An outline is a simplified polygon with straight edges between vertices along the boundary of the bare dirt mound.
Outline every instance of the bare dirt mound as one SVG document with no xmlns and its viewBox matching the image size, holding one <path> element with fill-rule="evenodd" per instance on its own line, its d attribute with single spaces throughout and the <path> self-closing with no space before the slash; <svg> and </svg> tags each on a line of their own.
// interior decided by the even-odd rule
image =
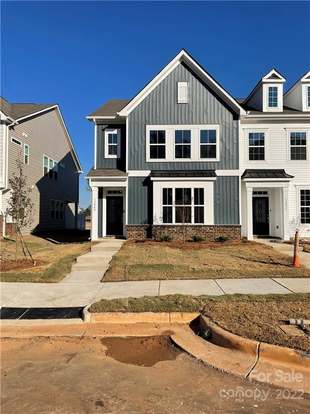
<svg viewBox="0 0 310 414">
<path fill-rule="evenodd" d="M 175 347 L 169 337 L 161 336 L 155 337 L 142 337 L 108 338 L 101 339 L 101 343 L 107 348 L 106 355 L 120 362 L 133 365 L 145 366 L 149 367 L 155 365 L 157 362 L 171 360 L 175 360 L 178 355 L 182 353 L 182 351 Z"/>
</svg>

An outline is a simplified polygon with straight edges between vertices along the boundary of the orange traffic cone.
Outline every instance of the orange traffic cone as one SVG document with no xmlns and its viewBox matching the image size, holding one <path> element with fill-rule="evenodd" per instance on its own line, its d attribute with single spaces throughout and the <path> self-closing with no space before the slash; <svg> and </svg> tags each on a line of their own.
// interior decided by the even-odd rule
<svg viewBox="0 0 310 414">
<path fill-rule="evenodd" d="M 301 264 L 299 253 L 299 233 L 298 228 L 295 233 L 294 248 L 293 266 L 296 268 L 300 268 Z"/>
</svg>

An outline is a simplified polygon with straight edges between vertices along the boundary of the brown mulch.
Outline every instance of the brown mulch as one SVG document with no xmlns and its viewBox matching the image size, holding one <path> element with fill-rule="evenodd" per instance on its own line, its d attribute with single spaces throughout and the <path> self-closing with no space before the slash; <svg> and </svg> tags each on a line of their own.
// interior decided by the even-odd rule
<svg viewBox="0 0 310 414">
<path fill-rule="evenodd" d="M 46 262 L 42 260 L 35 260 L 35 264 L 29 259 L 18 259 L 17 261 L 13 260 L 1 260 L 0 263 L 0 267 L 1 271 L 5 272 L 13 270 L 22 270 L 40 266 L 41 266 L 47 263 Z"/>
</svg>

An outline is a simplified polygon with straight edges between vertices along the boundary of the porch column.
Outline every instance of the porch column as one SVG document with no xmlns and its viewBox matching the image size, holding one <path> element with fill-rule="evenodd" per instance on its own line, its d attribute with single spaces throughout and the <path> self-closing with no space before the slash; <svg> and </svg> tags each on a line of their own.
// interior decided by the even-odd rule
<svg viewBox="0 0 310 414">
<path fill-rule="evenodd" d="M 282 199 L 283 219 L 283 239 L 285 240 L 289 240 L 289 223 L 288 204 L 288 187 L 283 187 L 282 190 Z"/>
<path fill-rule="evenodd" d="M 248 187 L 246 188 L 247 198 L 246 208 L 247 214 L 247 239 L 249 240 L 253 240 L 253 206 L 252 208 L 253 200 L 253 189 L 252 187 Z"/>
<path fill-rule="evenodd" d="M 97 240 L 98 238 L 98 187 L 92 187 L 92 202 L 91 221 L 91 239 L 93 240 Z"/>
</svg>

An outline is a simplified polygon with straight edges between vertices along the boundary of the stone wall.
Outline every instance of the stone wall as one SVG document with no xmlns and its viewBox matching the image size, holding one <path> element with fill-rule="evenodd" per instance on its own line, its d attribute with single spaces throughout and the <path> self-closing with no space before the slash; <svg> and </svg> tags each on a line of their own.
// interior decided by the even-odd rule
<svg viewBox="0 0 310 414">
<path fill-rule="evenodd" d="M 127 225 L 127 238 L 130 239 L 143 240 L 149 237 L 156 240 L 160 240 L 164 236 L 169 236 L 173 240 L 189 240 L 194 236 L 200 237 L 207 241 L 213 241 L 220 237 L 226 237 L 230 240 L 241 240 L 241 225 L 188 225 L 184 226 L 180 225 L 155 225 L 151 226 L 147 225 Z"/>
</svg>

